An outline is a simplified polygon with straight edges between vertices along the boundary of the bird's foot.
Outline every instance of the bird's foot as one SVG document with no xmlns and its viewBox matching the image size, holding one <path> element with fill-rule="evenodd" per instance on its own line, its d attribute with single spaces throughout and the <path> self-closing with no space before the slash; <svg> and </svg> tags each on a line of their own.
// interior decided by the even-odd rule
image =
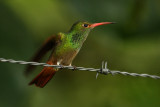
<svg viewBox="0 0 160 107">
<path fill-rule="evenodd" d="M 63 69 L 64 67 L 64 66 L 60 64 L 60 69 Z"/>
<path fill-rule="evenodd" d="M 73 71 L 77 70 L 77 67 L 74 65 L 69 65 L 73 67 L 72 71 L 73 69 Z"/>
</svg>

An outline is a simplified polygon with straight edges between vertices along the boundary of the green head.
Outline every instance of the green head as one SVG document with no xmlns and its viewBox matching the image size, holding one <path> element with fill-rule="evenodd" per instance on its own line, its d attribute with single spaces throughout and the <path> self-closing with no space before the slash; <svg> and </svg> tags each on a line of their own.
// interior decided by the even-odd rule
<svg viewBox="0 0 160 107">
<path fill-rule="evenodd" d="M 86 39 L 89 33 L 94 27 L 106 24 L 113 24 L 113 22 L 107 22 L 95 23 L 83 22 L 79 21 L 79 22 L 74 23 L 69 32 L 69 34 L 70 34 L 72 38 L 72 42 L 75 43 L 83 43 Z"/>
<path fill-rule="evenodd" d="M 88 22 L 83 22 L 79 21 L 79 22 L 74 23 L 70 30 L 71 33 L 73 31 L 78 32 L 82 32 L 84 34 L 88 32 L 95 27 L 101 25 L 108 24 L 112 24 L 115 22 L 108 22 L 94 23 L 92 24 Z"/>
</svg>

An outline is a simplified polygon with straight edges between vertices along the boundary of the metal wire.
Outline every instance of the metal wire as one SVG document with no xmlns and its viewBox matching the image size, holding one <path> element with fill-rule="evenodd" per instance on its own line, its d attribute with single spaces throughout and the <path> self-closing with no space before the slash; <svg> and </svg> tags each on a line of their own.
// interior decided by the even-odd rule
<svg viewBox="0 0 160 107">
<path fill-rule="evenodd" d="M 102 65 L 100 69 L 90 68 L 80 67 L 76 67 L 76 68 L 72 66 L 68 66 L 56 65 L 51 65 L 44 63 L 33 62 L 29 62 L 25 61 L 17 60 L 10 59 L 0 58 L 1 63 L 2 62 L 6 62 L 18 64 L 30 65 L 39 66 L 45 66 L 57 68 L 60 68 L 73 69 L 85 71 L 88 71 L 97 72 L 96 77 L 97 78 L 100 72 L 100 74 L 106 74 L 104 75 L 110 74 L 114 75 L 119 74 L 124 75 L 128 76 L 126 75 L 137 77 L 146 77 L 156 79 L 160 79 L 160 76 L 155 75 L 143 74 L 133 73 L 125 72 L 110 70 L 107 68 L 107 62 L 104 62 L 103 60 Z"/>
</svg>

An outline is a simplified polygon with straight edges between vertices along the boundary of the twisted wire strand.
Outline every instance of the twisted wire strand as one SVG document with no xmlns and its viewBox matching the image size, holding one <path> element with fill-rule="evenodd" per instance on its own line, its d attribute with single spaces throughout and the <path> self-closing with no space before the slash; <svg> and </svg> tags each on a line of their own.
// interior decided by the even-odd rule
<svg viewBox="0 0 160 107">
<path fill-rule="evenodd" d="M 97 72 L 96 77 L 97 78 L 100 72 L 100 74 L 106 74 L 104 75 L 110 74 L 114 75 L 119 74 L 127 76 L 127 75 L 137 77 L 146 77 L 156 79 L 160 79 L 160 76 L 155 75 L 143 74 L 133 73 L 125 72 L 110 70 L 107 68 L 107 62 L 102 61 L 104 62 L 102 62 L 102 67 L 100 69 L 90 68 L 80 67 L 76 67 L 76 68 L 72 66 L 68 66 L 56 65 L 50 65 L 45 63 L 33 62 L 29 62 L 20 60 L 16 60 L 10 59 L 0 58 L 0 62 L 5 62 L 19 64 L 28 65 L 41 66 L 45 66 L 57 68 L 60 68 L 73 69 L 84 71 L 88 71 Z"/>
</svg>

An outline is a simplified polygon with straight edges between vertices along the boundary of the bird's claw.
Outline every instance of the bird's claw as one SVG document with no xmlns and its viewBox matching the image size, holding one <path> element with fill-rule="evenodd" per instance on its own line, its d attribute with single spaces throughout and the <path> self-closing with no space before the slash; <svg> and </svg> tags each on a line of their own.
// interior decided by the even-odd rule
<svg viewBox="0 0 160 107">
<path fill-rule="evenodd" d="M 60 64 L 60 69 L 63 69 L 64 67 L 64 66 Z"/>
<path fill-rule="evenodd" d="M 71 70 L 75 71 L 77 68 L 77 67 L 73 65 L 72 67 L 74 68 Z"/>
</svg>

